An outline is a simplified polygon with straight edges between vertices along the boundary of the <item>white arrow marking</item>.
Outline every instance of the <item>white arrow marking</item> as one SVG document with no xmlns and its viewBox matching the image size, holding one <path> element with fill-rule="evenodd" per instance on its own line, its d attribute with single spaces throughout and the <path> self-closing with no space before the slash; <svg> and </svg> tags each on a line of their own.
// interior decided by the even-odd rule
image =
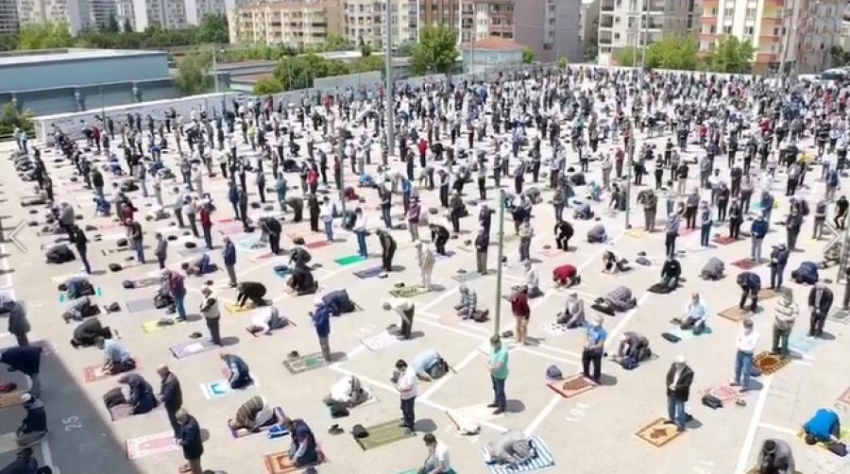
<svg viewBox="0 0 850 474">
<path fill-rule="evenodd" d="M 26 225 L 26 221 L 21 221 L 16 227 L 9 235 L 9 239 L 22 253 L 26 253 L 27 249 L 22 242 L 17 239 L 16 236 Z"/>
</svg>

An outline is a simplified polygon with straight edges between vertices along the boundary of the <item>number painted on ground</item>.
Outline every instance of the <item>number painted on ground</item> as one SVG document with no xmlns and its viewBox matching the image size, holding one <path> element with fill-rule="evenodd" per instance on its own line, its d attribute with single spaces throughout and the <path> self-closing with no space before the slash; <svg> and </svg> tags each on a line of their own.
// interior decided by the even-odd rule
<svg viewBox="0 0 850 474">
<path fill-rule="evenodd" d="M 577 403 L 575 407 L 569 410 L 569 416 L 565 416 L 565 420 L 574 423 L 579 421 L 585 417 L 590 407 L 589 405 L 582 403 Z"/>
<path fill-rule="evenodd" d="M 82 424 L 77 416 L 70 416 L 70 417 L 63 419 L 62 422 L 64 426 L 65 431 L 71 431 L 76 430 L 82 428 Z"/>
</svg>

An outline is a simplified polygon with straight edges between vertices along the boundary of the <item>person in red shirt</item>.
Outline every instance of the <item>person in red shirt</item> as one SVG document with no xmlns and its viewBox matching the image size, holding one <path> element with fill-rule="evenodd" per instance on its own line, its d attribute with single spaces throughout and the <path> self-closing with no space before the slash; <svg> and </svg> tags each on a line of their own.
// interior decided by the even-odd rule
<svg viewBox="0 0 850 474">
<path fill-rule="evenodd" d="M 210 205 L 207 203 L 205 203 L 200 206 L 199 213 L 199 218 L 201 225 L 203 234 L 207 249 L 213 250 L 211 231 L 212 224 L 211 219 Z"/>
<path fill-rule="evenodd" d="M 318 185 L 318 172 L 312 167 L 308 170 L 306 180 L 311 194 L 316 194 Z"/>
<path fill-rule="evenodd" d="M 580 283 L 581 279 L 575 266 L 568 264 L 567 264 L 556 267 L 553 271 L 553 281 L 557 287 L 570 287 Z"/>
<path fill-rule="evenodd" d="M 510 297 L 511 309 L 516 321 L 515 334 L 515 338 L 518 343 L 525 345 L 527 342 L 527 329 L 530 316 L 530 312 L 528 292 L 528 287 L 524 285 L 518 288 Z"/>
</svg>

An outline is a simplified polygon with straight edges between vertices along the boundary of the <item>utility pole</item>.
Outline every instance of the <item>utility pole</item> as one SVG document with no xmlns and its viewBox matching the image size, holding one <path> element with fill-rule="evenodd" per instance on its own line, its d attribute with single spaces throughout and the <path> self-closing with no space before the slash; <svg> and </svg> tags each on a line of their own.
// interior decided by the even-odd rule
<svg viewBox="0 0 850 474">
<path fill-rule="evenodd" d="M 627 164 L 627 181 L 625 193 L 626 206 L 625 213 L 625 229 L 631 229 L 630 220 L 632 174 L 632 170 L 634 165 L 635 139 L 635 130 L 631 123 L 629 123 L 630 133 L 629 145 L 627 152 L 628 161 Z"/>
<path fill-rule="evenodd" d="M 104 133 L 106 133 L 107 121 L 105 111 L 105 107 L 103 91 L 102 84 L 99 84 L 99 91 L 101 106 L 101 118 L 102 124 L 104 131 Z"/>
<path fill-rule="evenodd" d="M 386 134 L 387 153 L 388 157 L 392 155 L 394 151 L 394 104 L 393 93 L 394 83 L 393 79 L 392 42 L 393 35 L 392 31 L 394 22 L 393 21 L 391 7 L 392 3 L 391 0 L 386 0 L 386 10 L 387 20 L 386 25 L 387 31 L 386 35 L 385 56 L 385 62 L 386 72 L 385 76 L 386 124 L 385 128 Z"/>
<path fill-rule="evenodd" d="M 499 335 L 500 329 L 500 316 L 502 297 L 503 258 L 504 248 L 504 217 L 506 196 L 504 190 L 500 189 L 499 196 L 500 201 L 498 223 L 499 223 L 498 232 L 498 238 L 496 291 L 496 295 L 494 319 L 494 335 Z"/>
</svg>

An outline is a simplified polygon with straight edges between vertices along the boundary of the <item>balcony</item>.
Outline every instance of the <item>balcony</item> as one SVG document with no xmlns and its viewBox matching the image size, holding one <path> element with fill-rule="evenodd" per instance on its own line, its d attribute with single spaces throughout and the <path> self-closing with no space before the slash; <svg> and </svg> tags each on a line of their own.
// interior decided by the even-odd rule
<svg viewBox="0 0 850 474">
<path fill-rule="evenodd" d="M 613 17 L 611 16 L 605 16 L 600 19 L 599 23 L 599 27 L 604 28 L 612 28 L 613 26 Z"/>
<path fill-rule="evenodd" d="M 605 12 L 611 12 L 613 11 L 615 7 L 615 3 L 612 1 L 603 1 L 600 5 L 600 11 Z"/>
<path fill-rule="evenodd" d="M 612 43 L 612 38 L 610 37 L 599 37 L 598 42 L 601 45 L 611 45 Z"/>
</svg>

